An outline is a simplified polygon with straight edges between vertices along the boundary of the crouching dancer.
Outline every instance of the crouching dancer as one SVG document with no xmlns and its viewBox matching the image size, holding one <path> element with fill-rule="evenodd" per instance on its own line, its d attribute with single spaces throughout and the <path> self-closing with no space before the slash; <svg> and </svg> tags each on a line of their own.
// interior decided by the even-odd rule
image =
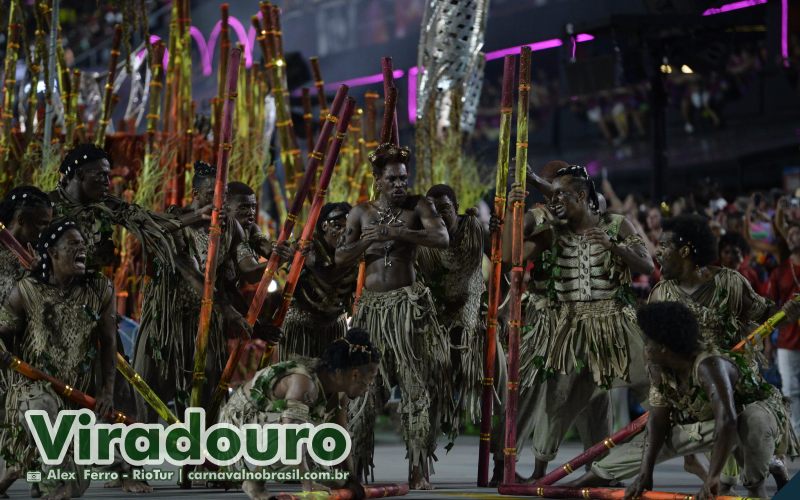
<svg viewBox="0 0 800 500">
<path fill-rule="evenodd" d="M 380 353 L 372 344 L 365 330 L 354 328 L 348 331 L 345 337 L 334 341 L 327 348 L 321 358 L 298 358 L 277 363 L 259 371 L 236 391 L 221 410 L 219 422 L 241 427 L 246 424 L 310 424 L 336 423 L 347 429 L 347 400 L 363 396 L 374 381 L 378 372 Z M 263 482 L 253 481 L 243 481 L 242 489 L 252 499 L 268 499 L 269 495 Z M 302 481 L 304 491 L 329 490 L 326 486 L 320 485 L 308 480 Z M 311 470 L 308 456 L 305 449 L 299 466 L 301 474 Z M 362 490 L 352 474 L 344 487 Z M 349 456 L 344 465 L 352 472 L 352 460 Z M 240 462 L 238 467 L 251 466 Z"/>
<path fill-rule="evenodd" d="M 86 272 L 86 244 L 74 221 L 62 220 L 53 223 L 41 233 L 36 249 L 39 260 L 31 275 L 19 281 L 10 293 L 5 305 L 0 311 L 0 336 L 4 337 L 7 345 L 13 345 L 12 339 L 18 335 L 19 354 L 22 359 L 78 390 L 85 392 L 92 387 L 98 367 L 100 386 L 95 394 L 97 415 L 105 415 L 112 409 L 116 347 L 116 311 L 112 284 L 103 274 Z M 21 471 L 28 470 L 36 458 L 36 448 L 24 417 L 27 410 L 45 410 L 54 423 L 60 410 L 75 409 L 73 405 L 58 396 L 47 382 L 33 381 L 13 372 L 6 400 L 6 424 L 9 430 L 4 434 L 4 448 L 11 453 L 13 462 L 19 464 Z M 71 450 L 58 469 L 75 473 L 74 480 L 47 480 L 48 472 L 52 467 L 42 463 L 43 480 L 39 485 L 46 499 L 64 499 L 82 495 L 90 483 L 84 477 L 81 467 L 74 463 Z"/>
<path fill-rule="evenodd" d="M 652 489 L 655 464 L 675 457 L 710 451 L 710 466 L 698 499 L 712 498 L 719 494 L 721 473 L 729 455 L 733 453 L 743 470 L 743 483 L 751 497 L 766 497 L 765 481 L 773 455 L 786 452 L 795 456 L 796 439 L 790 429 L 787 409 L 778 390 L 764 382 L 742 355 L 715 348 L 703 347 L 697 320 L 685 305 L 675 302 L 660 302 L 643 306 L 638 313 L 638 320 L 646 337 L 645 354 L 651 379 L 650 402 L 652 408 L 647 425 L 647 432 L 638 435 L 631 441 L 612 449 L 607 457 L 593 464 L 592 471 L 578 481 L 584 485 L 595 483 L 599 478 L 620 480 L 640 474 L 626 492 L 626 499 L 638 498 L 643 491 Z"/>
</svg>

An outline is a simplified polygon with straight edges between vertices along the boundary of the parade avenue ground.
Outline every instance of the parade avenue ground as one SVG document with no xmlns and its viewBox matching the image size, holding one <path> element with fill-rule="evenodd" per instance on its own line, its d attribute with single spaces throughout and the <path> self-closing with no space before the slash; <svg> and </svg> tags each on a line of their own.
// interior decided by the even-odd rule
<svg viewBox="0 0 800 500">
<path fill-rule="evenodd" d="M 435 474 L 432 479 L 436 489 L 432 491 L 411 492 L 404 499 L 509 499 L 522 497 L 500 496 L 492 489 L 475 488 L 478 453 L 478 438 L 474 436 L 461 436 L 451 451 L 446 454 L 442 442 L 436 456 L 440 459 L 434 465 Z M 173 481 L 155 480 L 150 482 L 155 488 L 155 493 L 148 495 L 125 494 L 118 490 L 104 489 L 101 481 L 94 482 L 83 498 L 115 498 L 206 499 L 220 498 L 234 500 L 248 498 L 239 490 L 228 490 L 195 488 L 191 490 L 181 490 Z M 383 432 L 376 436 L 376 482 L 387 483 L 408 481 L 404 447 L 398 434 Z M 695 494 L 702 483 L 695 477 L 684 472 L 682 460 L 672 460 L 658 466 L 655 472 L 655 486 L 658 490 Z M 556 460 L 551 465 L 551 469 L 580 453 L 580 445 L 575 441 L 563 444 Z M 29 498 L 28 484 L 22 478 L 7 491 L 11 498 Z M 521 455 L 520 473 L 526 476 L 532 472 L 532 455 L 530 450 L 525 450 Z M 299 490 L 299 485 L 277 485 L 269 484 L 270 492 Z M 177 478 L 177 468 L 167 465 L 160 467 L 146 467 L 151 472 L 161 469 L 157 476 L 165 477 L 164 471 L 172 471 Z M 794 476 L 800 469 L 800 460 L 788 464 L 790 476 Z M 768 490 L 771 496 L 775 490 L 774 482 L 768 478 Z M 743 496 L 747 493 L 745 489 L 739 486 L 736 491 Z"/>
</svg>

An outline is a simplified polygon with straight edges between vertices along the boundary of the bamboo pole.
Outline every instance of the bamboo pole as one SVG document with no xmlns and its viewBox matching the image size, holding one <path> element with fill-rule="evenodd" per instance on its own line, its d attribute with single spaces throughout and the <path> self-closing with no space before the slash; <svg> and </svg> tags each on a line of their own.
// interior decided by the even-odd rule
<svg viewBox="0 0 800 500">
<path fill-rule="evenodd" d="M 478 487 L 488 487 L 489 475 L 490 447 L 494 394 L 494 386 L 498 309 L 501 298 L 502 260 L 502 225 L 505 218 L 507 181 L 509 163 L 511 126 L 513 106 L 513 85 L 515 73 L 514 56 L 506 55 L 504 61 L 499 142 L 494 207 L 495 216 L 501 221 L 499 226 L 491 236 L 491 269 L 489 281 L 487 323 L 484 351 L 484 373 L 481 406 L 481 423 L 479 453 L 478 480 Z"/>
<path fill-rule="evenodd" d="M 278 245 L 287 240 L 291 235 L 296 221 L 311 188 L 311 184 L 315 178 L 318 167 L 323 157 L 323 151 L 333 130 L 334 125 L 338 120 L 335 114 L 341 111 L 349 88 L 345 85 L 341 85 L 332 104 L 330 113 L 321 129 L 313 152 L 310 153 L 306 166 L 303 181 L 294 197 L 291 207 L 287 215 L 277 241 Z M 255 324 L 259 316 L 268 292 L 268 288 L 277 270 L 280 258 L 277 252 L 273 251 L 260 281 L 253 300 L 248 310 L 247 321 L 251 326 Z M 221 375 L 219 384 L 214 393 L 209 411 L 209 420 L 213 420 L 223 396 L 229 388 L 229 383 L 239 357 L 243 342 L 239 339 L 229 356 L 227 362 Z"/>
<path fill-rule="evenodd" d="M 81 72 L 77 69 L 73 69 L 72 91 L 70 97 L 70 115 L 69 119 L 71 126 L 69 129 L 69 140 L 68 144 L 72 147 L 84 141 L 85 131 L 85 125 L 80 118 L 80 110 L 78 98 L 80 92 Z"/>
<path fill-rule="evenodd" d="M 224 96 L 221 129 L 221 142 L 217 157 L 217 167 L 212 216 L 209 231 L 209 243 L 206 264 L 204 288 L 196 341 L 191 405 L 197 407 L 201 406 L 202 389 L 205 382 L 205 373 L 208 338 L 213 305 L 213 296 L 215 289 L 217 267 L 218 249 L 222 230 L 220 216 L 224 206 L 227 182 L 228 164 L 231 147 L 232 124 L 234 103 L 236 97 L 241 49 L 235 48 L 230 51 L 228 71 L 226 77 L 226 88 Z"/>
<path fill-rule="evenodd" d="M 345 488 L 340 489 L 335 489 L 328 492 L 311 492 L 279 493 L 269 496 L 272 500 L 353 500 L 358 498 L 352 490 Z M 364 498 L 380 498 L 400 496 L 404 496 L 408 494 L 409 490 L 408 484 L 376 484 L 363 486 L 365 494 Z"/>
<path fill-rule="evenodd" d="M 230 51 L 229 26 L 229 3 L 224 3 L 220 6 L 221 12 L 220 45 L 220 63 L 218 75 L 218 96 L 223 96 L 225 91 L 229 51 Z M 223 103 L 220 97 L 215 97 L 212 102 L 214 115 L 213 136 L 213 145 L 212 154 L 217 155 L 219 145 L 221 129 Z"/>
<path fill-rule="evenodd" d="M 34 259 L 30 254 L 18 241 L 2 222 L 0 222 L 0 244 L 4 245 L 18 260 L 23 267 L 27 270 L 31 269 Z"/>
<path fill-rule="evenodd" d="M 513 205 L 512 226 L 513 231 L 512 248 L 512 259 L 508 348 L 508 375 L 504 459 L 504 483 L 509 484 L 515 482 L 516 450 L 516 422 L 519 380 L 519 345 L 522 325 L 521 302 L 524 269 L 523 252 L 523 233 L 525 206 L 524 201 L 518 201 Z M 531 51 L 530 47 L 523 47 L 521 51 L 519 77 L 519 90 L 517 110 L 516 159 L 516 184 L 525 189 L 527 157 L 528 121 Z"/>
<path fill-rule="evenodd" d="M 142 177 L 146 177 L 151 172 L 155 171 L 156 167 L 153 157 L 153 149 L 155 145 L 155 136 L 161 108 L 161 91 L 163 87 L 163 66 L 162 61 L 165 49 L 165 45 L 161 40 L 154 45 L 151 60 L 151 79 L 149 83 L 150 89 L 148 106 L 146 135 L 145 152 Z"/>
<path fill-rule="evenodd" d="M 321 124 L 328 112 L 327 103 L 324 90 L 324 81 L 321 74 L 321 69 L 319 63 L 319 59 L 316 55 L 309 58 L 315 85 L 317 91 L 317 95 L 320 111 L 319 117 Z"/>
<path fill-rule="evenodd" d="M 0 349 L 0 367 L 13 370 L 31 380 L 48 382 L 57 394 L 67 400 L 81 407 L 94 410 L 96 403 L 96 399 L 88 395 L 59 380 L 23 361 L 17 357 L 6 351 Z M 118 423 L 132 424 L 135 422 L 120 411 L 112 410 L 110 413 L 104 416 L 107 420 Z"/>
<path fill-rule="evenodd" d="M 327 191 L 340 151 L 342 144 L 346 137 L 347 130 L 355 107 L 355 99 L 347 98 L 344 108 L 338 119 L 336 133 L 325 154 L 325 163 L 309 214 L 303 230 L 298 249 L 295 253 L 283 291 L 281 304 L 273 319 L 274 325 L 280 327 L 283 323 L 288 310 L 306 258 L 302 251 L 312 243 L 317 221 L 325 201 Z M 265 353 L 265 357 L 269 357 L 269 353 Z"/>
<path fill-rule="evenodd" d="M 47 165 L 52 154 L 52 148 L 51 148 L 55 110 L 53 103 L 53 80 L 56 76 L 56 66 L 57 52 L 56 48 L 58 28 L 60 0 L 52 0 L 50 30 L 49 36 L 48 67 L 46 85 L 46 106 L 43 143 L 44 161 L 42 167 Z M 63 90 L 59 87 L 59 93 Z"/>
<path fill-rule="evenodd" d="M 16 3 L 12 1 L 9 17 L 10 22 L 9 26 L 8 39 L 5 57 L 3 106 L 2 111 L 2 132 L 0 132 L 0 166 L 8 168 L 7 162 L 9 158 L 11 149 L 13 124 L 13 101 L 15 85 L 16 68 L 22 28 L 19 24 L 13 22 L 13 17 Z"/>
<path fill-rule="evenodd" d="M 310 90 L 306 87 L 302 87 L 302 103 L 304 112 L 303 116 L 305 132 L 307 141 L 307 148 L 309 152 L 313 150 L 313 118 L 311 101 L 310 96 Z M 324 115 L 322 115 L 324 120 Z"/>
<path fill-rule="evenodd" d="M 113 88 L 116 72 L 118 58 L 120 54 L 120 48 L 122 28 L 119 24 L 114 27 L 114 36 L 112 45 L 106 84 L 105 85 L 104 102 L 102 114 L 95 136 L 95 144 L 99 147 L 103 147 L 105 142 L 106 131 L 110 120 L 113 108 L 112 100 Z"/>
<path fill-rule="evenodd" d="M 622 429 L 611 436 L 607 437 L 601 442 L 594 445 L 566 463 L 561 467 L 550 472 L 536 482 L 537 487 L 551 485 L 588 463 L 604 454 L 617 445 L 625 442 L 646 428 L 649 413 L 645 413 Z M 781 310 L 776 313 L 754 330 L 743 340 L 734 346 L 732 352 L 742 352 L 748 344 L 756 344 L 773 331 L 779 323 L 785 319 L 785 312 Z M 792 300 L 800 303 L 800 295 L 796 295 Z"/>
<path fill-rule="evenodd" d="M 501 495 L 510 495 L 555 498 L 578 498 L 604 500 L 623 500 L 625 496 L 625 489 L 619 488 L 605 488 L 597 487 L 587 488 L 552 486 L 541 486 L 525 484 L 506 484 L 499 486 L 498 490 Z M 695 500 L 697 496 L 688 494 L 657 491 L 645 491 L 636 498 L 640 500 Z M 717 495 L 716 500 L 752 500 L 748 497 Z"/>
<path fill-rule="evenodd" d="M 120 353 L 116 354 L 116 365 L 117 369 L 131 384 L 143 398 L 164 420 L 171 424 L 179 422 L 177 418 L 141 377 L 137 374 Z M 30 269 L 34 260 L 32 255 L 18 242 L 11 232 L 6 229 L 4 225 L 0 222 L 0 243 L 13 253 L 25 269 Z"/>
<path fill-rule="evenodd" d="M 392 57 L 382 57 L 382 68 L 384 87 L 384 96 L 388 95 L 388 91 L 390 87 L 394 87 Z M 396 145 L 399 145 L 398 120 L 395 108 L 392 108 L 391 142 Z M 387 140 L 381 142 L 389 142 L 388 138 Z M 397 97 L 395 94 L 395 103 Z"/>
</svg>

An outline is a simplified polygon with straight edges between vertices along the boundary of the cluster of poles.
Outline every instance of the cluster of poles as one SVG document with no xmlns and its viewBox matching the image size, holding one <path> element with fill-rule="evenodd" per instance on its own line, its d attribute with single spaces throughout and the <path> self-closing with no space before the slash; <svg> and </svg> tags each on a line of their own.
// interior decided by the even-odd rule
<svg viewBox="0 0 800 500">
<path fill-rule="evenodd" d="M 358 108 L 342 84 L 328 107 L 318 59 L 310 58 L 319 107 L 319 131 L 314 142 L 311 89 L 302 89 L 303 125 L 307 139 L 308 157 L 303 167 L 300 148 L 292 125 L 281 34 L 280 9 L 262 1 L 259 15 L 251 18 L 264 59 L 263 69 L 253 68 L 251 75 L 267 75 L 269 93 L 251 77 L 243 86 L 242 48 L 231 47 L 228 31 L 228 4 L 221 6 L 219 94 L 212 104 L 213 152 L 217 168 L 201 313 L 196 338 L 191 404 L 199 407 L 203 387 L 221 231 L 221 217 L 234 147 L 246 139 L 248 109 L 242 106 L 243 88 L 246 92 L 245 106 L 269 94 L 274 98 L 280 158 L 285 170 L 285 200 L 273 170 L 266 177 L 283 212 L 278 244 L 291 238 L 298 223 L 303 228 L 281 296 L 282 301 L 271 318 L 274 326 L 282 326 L 305 261 L 302 249 L 311 244 L 316 223 L 329 192 L 358 203 L 368 199 L 369 171 L 366 152 L 380 143 L 399 143 L 396 108 L 397 90 L 392 79 L 392 58 L 382 59 L 384 82 L 384 116 L 379 136 L 375 134 L 378 94 L 370 92 L 365 95 L 366 112 Z M 162 41 L 148 46 L 151 62 L 144 154 L 141 177 L 167 170 L 164 203 L 179 204 L 183 201 L 186 170 L 193 160 L 191 72 L 188 0 L 174 1 L 169 43 L 170 59 L 165 83 L 161 61 L 167 47 Z M 516 484 L 516 425 L 519 384 L 519 348 L 522 324 L 524 202 L 516 202 L 511 210 L 512 254 L 505 426 L 504 471 L 500 494 L 561 498 L 621 499 L 625 491 L 612 488 L 571 488 L 553 484 L 642 431 L 648 419 L 646 414 L 531 485 Z M 122 29 L 115 28 L 101 115 L 88 131 L 79 117 L 76 97 L 81 74 L 67 69 L 58 38 L 57 19 L 58 0 L 49 9 L 38 9 L 41 23 L 51 14 L 51 60 L 46 69 L 47 97 L 50 106 L 52 74 L 57 73 L 59 89 L 64 91 L 65 128 L 62 138 L 68 146 L 92 134 L 97 145 L 107 145 L 107 130 L 115 103 L 114 82 L 119 60 Z M 501 229 L 492 235 L 479 452 L 478 486 L 488 486 L 499 304 L 501 299 L 502 253 Z M 19 6 L 17 0 L 11 1 L 0 139 L 0 166 L 5 168 L 23 158 L 13 118 L 14 73 L 23 30 L 17 20 Z M 507 55 L 504 60 L 494 212 L 501 221 L 505 219 L 515 79 L 515 56 Z M 531 50 L 524 46 L 520 53 L 517 104 L 515 182 L 524 188 L 526 179 Z M 32 379 L 47 381 L 61 395 L 78 406 L 93 409 L 96 400 L 6 352 L 0 354 L 0 364 Z M 116 367 L 168 424 L 180 421 L 120 355 Z M 279 266 L 279 254 L 272 252 L 245 319 L 252 326 L 256 324 Z M 232 349 L 207 411 L 210 421 L 215 419 L 247 339 L 241 338 Z M 402 495 L 408 492 L 407 485 L 371 485 L 366 488 L 367 498 Z M 34 258 L 0 226 L 0 237 L 27 268 Z M 767 334 L 782 317 L 780 311 L 733 349 L 738 351 Z M 155 158 L 155 152 L 164 137 L 173 138 L 174 159 Z M 641 499 L 691 499 L 691 495 L 661 492 L 645 492 Z M 48 108 L 43 145 L 49 147 L 52 140 L 52 109 Z M 114 422 L 134 423 L 127 415 L 115 410 L 105 417 Z M 357 279 L 356 306 L 364 283 L 365 267 L 362 261 Z M 126 272 L 133 257 L 123 243 L 121 268 Z M 332 490 L 330 499 L 353 498 L 350 490 Z M 305 499 L 305 494 L 278 494 L 280 499 Z M 167 89 L 163 102 L 167 111 L 162 120 L 162 86 Z M 31 135 L 27 146 L 38 143 Z"/>
</svg>

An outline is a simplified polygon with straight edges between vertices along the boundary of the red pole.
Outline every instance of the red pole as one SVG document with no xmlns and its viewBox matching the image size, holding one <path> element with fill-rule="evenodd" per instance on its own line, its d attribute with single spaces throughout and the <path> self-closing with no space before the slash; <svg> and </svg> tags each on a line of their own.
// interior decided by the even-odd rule
<svg viewBox="0 0 800 500">
<path fill-rule="evenodd" d="M 220 214 L 224 207 L 231 142 L 234 102 L 236 98 L 239 67 L 241 52 L 240 48 L 235 48 L 230 51 L 222 113 L 222 121 L 220 127 L 220 147 L 217 153 L 217 166 L 211 223 L 209 229 L 209 243 L 206 261 L 204 288 L 196 341 L 192 393 L 191 402 L 192 406 L 200 406 L 202 390 L 205 380 L 205 369 L 207 354 L 207 348 L 213 304 L 213 297 L 215 288 L 218 254 L 221 233 Z"/>
<path fill-rule="evenodd" d="M 523 252 L 523 232 L 525 205 L 523 200 L 513 205 L 512 234 L 512 262 L 510 300 L 508 353 L 508 387 L 506 417 L 504 461 L 504 483 L 509 484 L 515 482 L 516 450 L 516 424 L 519 378 L 519 345 L 522 325 L 521 308 L 521 297 L 523 290 L 523 275 L 524 271 Z M 528 128 L 528 116 L 531 50 L 528 46 L 521 49 L 517 125 L 516 162 L 516 183 L 525 188 L 526 177 Z"/>
<path fill-rule="evenodd" d="M 490 446 L 493 409 L 497 325 L 498 309 L 501 297 L 500 281 L 502 277 L 502 222 L 505 218 L 506 192 L 510 147 L 510 133 L 513 103 L 514 57 L 509 55 L 504 58 L 504 66 L 501 102 L 501 115 L 495 198 L 495 215 L 501 222 L 501 226 L 492 234 L 491 249 L 491 269 L 488 296 L 487 328 L 485 340 L 484 373 L 481 406 L 481 423 L 479 453 L 478 480 L 478 487 L 488 487 L 489 476 Z"/>
<path fill-rule="evenodd" d="M 339 118 L 336 134 L 327 151 L 325 158 L 325 164 L 314 198 L 309 215 L 305 224 L 299 245 L 299 250 L 295 252 L 289 275 L 284 287 L 281 306 L 273 318 L 274 325 L 281 326 L 289 309 L 298 280 L 306 258 L 300 251 L 310 245 L 313 239 L 316 224 L 326 197 L 326 191 L 329 185 L 349 123 L 355 107 L 355 100 L 349 97 Z M 271 352 L 266 352 L 263 357 L 268 358 Z M 272 351 L 270 346 L 267 351 Z"/>
<path fill-rule="evenodd" d="M 10 231 L 0 222 L 0 241 L 9 251 L 13 253 L 23 267 L 29 270 L 33 262 L 33 257 L 29 253 L 16 239 Z"/>
<path fill-rule="evenodd" d="M 392 57 L 382 57 L 382 68 L 384 87 L 384 95 L 389 96 L 389 88 L 394 87 Z M 391 142 L 396 145 L 399 145 L 398 123 L 396 111 L 392 108 L 393 117 L 392 119 L 391 138 Z M 381 136 L 383 137 L 384 133 L 382 132 Z M 384 142 L 389 142 L 388 140 Z"/>
<path fill-rule="evenodd" d="M 553 486 L 542 486 L 526 484 L 505 484 L 499 486 L 498 490 L 501 495 L 510 495 L 555 498 L 578 498 L 604 500 L 622 500 L 625 495 L 625 489 L 617 488 L 602 488 L 598 487 L 588 488 Z M 646 491 L 637 497 L 640 500 L 695 500 L 695 495 L 657 491 Z M 716 500 L 746 500 L 748 497 L 732 496 L 717 496 Z"/>
<path fill-rule="evenodd" d="M 320 492 L 284 493 L 279 493 L 269 497 L 275 500 L 308 500 L 313 499 L 318 500 L 324 498 L 327 500 L 352 500 L 357 497 L 352 490 L 344 488 L 331 490 L 325 498 L 324 493 Z M 363 486 L 365 493 L 365 498 L 382 498 L 407 495 L 409 490 L 408 484 L 388 484 L 386 485 L 375 485 Z"/>
<path fill-rule="evenodd" d="M 341 111 L 349 88 L 345 85 L 341 85 L 335 97 L 331 107 L 331 111 L 322 127 L 313 151 L 309 155 L 302 182 L 296 193 L 280 234 L 277 243 L 281 243 L 285 241 L 291 236 L 295 223 L 314 180 L 319 164 L 323 157 L 323 149 L 327 144 L 335 124 L 338 120 L 335 115 Z M 250 325 L 255 325 L 267 296 L 269 286 L 279 265 L 280 258 L 277 252 L 273 251 L 255 294 L 247 315 L 247 320 Z M 215 390 L 209 411 L 209 421 L 213 420 L 214 415 L 224 395 L 227 391 L 229 382 L 237 363 L 243 342 L 240 339 L 230 354 L 220 379 L 219 385 Z"/>
</svg>

